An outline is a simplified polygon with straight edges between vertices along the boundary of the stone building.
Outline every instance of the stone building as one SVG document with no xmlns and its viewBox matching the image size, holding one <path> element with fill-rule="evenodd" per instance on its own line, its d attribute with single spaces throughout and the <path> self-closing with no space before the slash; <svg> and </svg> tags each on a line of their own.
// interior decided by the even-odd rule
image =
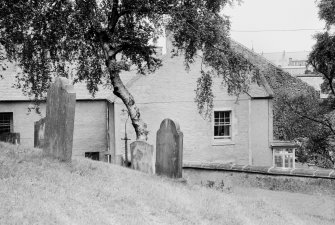
<svg viewBox="0 0 335 225">
<path fill-rule="evenodd" d="M 74 137 L 73 150 L 73 156 L 83 156 L 93 152 L 100 152 L 100 158 L 103 156 L 103 152 L 108 151 L 110 145 L 109 132 L 109 123 L 111 120 L 108 113 L 113 110 L 113 107 L 111 91 L 102 89 L 94 98 L 88 92 L 85 85 L 75 85 L 75 89 L 77 98 L 76 104 Z M 39 120 L 45 116 L 45 102 L 40 103 L 40 110 L 41 114 L 37 114 L 34 110 L 29 111 L 28 108 L 34 105 L 33 101 L 28 97 L 22 94 L 22 91 L 12 87 L 15 81 L 15 76 L 20 70 L 13 65 L 9 65 L 9 68 L 3 72 L 3 79 L 0 79 L 0 133 L 11 132 L 20 133 L 20 141 L 22 145 L 34 147 L 34 122 Z"/>
<path fill-rule="evenodd" d="M 144 76 L 138 75 L 134 72 L 123 73 L 121 77 L 133 96 L 141 112 L 141 116 L 147 124 L 149 133 L 147 142 L 155 146 L 156 138 L 156 133 L 163 119 L 168 118 L 178 122 L 184 135 L 184 162 L 231 163 L 249 165 L 271 166 L 275 163 L 271 145 L 273 141 L 273 92 L 266 77 L 261 74 L 261 80 L 257 83 L 252 83 L 248 92 L 242 93 L 239 97 L 228 95 L 227 90 L 220 79 L 214 81 L 213 91 L 215 96 L 213 112 L 210 118 L 204 118 L 199 114 L 195 100 L 196 82 L 200 75 L 201 60 L 197 59 L 187 72 L 181 56 L 171 58 L 169 54 L 162 54 L 163 66 L 154 73 Z M 101 89 L 93 99 L 83 85 L 75 85 L 75 90 L 77 94 L 74 135 L 73 156 L 87 156 L 101 160 L 106 160 L 106 155 L 110 155 L 112 161 L 124 154 L 125 142 L 124 143 L 125 129 L 129 139 L 128 146 L 136 138 L 131 123 L 123 109 L 123 103 L 112 95 L 110 90 Z M 41 116 L 33 112 L 28 113 L 27 108 L 32 102 L 18 90 L 11 87 L 16 72 L 14 66 L 5 72 L 4 80 L 0 81 L 0 130 L 6 124 L 10 124 L 6 131 L 21 133 L 21 144 L 33 146 L 34 134 L 34 123 L 45 115 L 45 105 L 41 104 Z M 250 49 L 242 48 L 248 53 Z"/>
<path fill-rule="evenodd" d="M 126 84 L 133 95 L 140 110 L 143 119 L 147 124 L 149 132 L 148 143 L 156 145 L 156 133 L 162 120 L 168 118 L 178 122 L 184 135 L 184 161 L 228 163 L 267 165 L 272 164 L 272 155 L 270 144 L 273 140 L 272 127 L 272 91 L 264 78 L 259 86 L 254 82 L 247 93 L 243 93 L 238 97 L 228 95 L 226 87 L 221 84 L 221 80 L 217 79 L 213 82 L 214 102 L 213 112 L 211 118 L 203 118 L 198 112 L 197 106 L 194 100 L 195 96 L 196 82 L 200 75 L 201 60 L 198 58 L 187 73 L 182 56 L 172 58 L 167 54 L 163 58 L 163 66 L 155 73 L 144 76 L 136 76 Z M 121 139 L 124 135 L 125 116 L 122 112 L 123 104 L 117 99 L 114 104 L 116 114 L 120 116 L 121 120 L 116 120 L 116 131 L 120 131 L 115 134 L 116 147 L 124 144 Z M 127 127 L 128 138 L 134 140 L 136 136 L 128 120 Z M 116 154 L 121 154 L 120 148 L 116 148 Z M 130 73 L 123 75 L 129 77 Z"/>
</svg>

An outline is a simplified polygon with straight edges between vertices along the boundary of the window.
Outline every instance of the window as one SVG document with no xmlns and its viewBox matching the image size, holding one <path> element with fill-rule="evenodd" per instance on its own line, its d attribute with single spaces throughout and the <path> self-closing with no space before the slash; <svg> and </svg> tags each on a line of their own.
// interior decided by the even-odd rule
<svg viewBox="0 0 335 225">
<path fill-rule="evenodd" d="M 85 156 L 86 158 L 90 158 L 90 159 L 99 161 L 99 153 L 101 152 L 85 152 Z"/>
<path fill-rule="evenodd" d="M 13 113 L 0 113 L 0 134 L 7 133 L 9 133 L 13 131 L 13 125 L 12 127 L 13 121 Z"/>
<path fill-rule="evenodd" d="M 214 111 L 214 139 L 231 139 L 231 111 Z"/>
<path fill-rule="evenodd" d="M 286 149 L 282 148 L 284 149 L 274 149 L 273 152 L 273 157 L 274 167 L 285 168 L 295 168 L 295 149 L 291 148 Z"/>
</svg>

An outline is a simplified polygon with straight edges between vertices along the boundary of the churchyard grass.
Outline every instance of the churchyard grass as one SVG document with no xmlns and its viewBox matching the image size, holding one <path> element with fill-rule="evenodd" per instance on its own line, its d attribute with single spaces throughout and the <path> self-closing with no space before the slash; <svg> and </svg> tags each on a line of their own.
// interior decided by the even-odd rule
<svg viewBox="0 0 335 225">
<path fill-rule="evenodd" d="M 319 195 L 313 195 L 249 188 L 223 189 L 219 191 L 214 189 L 193 185 L 184 184 L 167 178 L 150 175 L 129 169 L 101 162 L 92 161 L 84 158 L 73 158 L 71 163 L 62 163 L 57 160 L 43 157 L 41 149 L 33 149 L 0 143 L 0 224 L 230 224 L 335 224 L 335 196 Z"/>
</svg>

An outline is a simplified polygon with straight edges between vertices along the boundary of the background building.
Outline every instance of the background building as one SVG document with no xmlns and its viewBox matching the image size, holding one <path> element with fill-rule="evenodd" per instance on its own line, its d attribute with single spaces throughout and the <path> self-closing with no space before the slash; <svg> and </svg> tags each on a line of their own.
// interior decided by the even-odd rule
<svg viewBox="0 0 335 225">
<path fill-rule="evenodd" d="M 317 90 L 320 94 L 320 98 L 327 98 L 329 94 L 321 92 L 321 84 L 323 83 L 323 79 L 321 75 L 315 73 L 311 65 L 307 65 L 308 56 L 310 52 L 308 51 L 286 52 L 285 51 L 281 52 L 263 53 L 261 55 L 275 65 L 279 67 L 284 71 L 290 73 L 292 76 L 297 77 L 305 82 Z"/>
</svg>

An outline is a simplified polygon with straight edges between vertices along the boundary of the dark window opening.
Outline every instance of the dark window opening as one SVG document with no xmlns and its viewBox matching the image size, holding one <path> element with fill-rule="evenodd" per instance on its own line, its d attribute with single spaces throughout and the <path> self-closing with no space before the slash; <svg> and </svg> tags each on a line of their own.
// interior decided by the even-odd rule
<svg viewBox="0 0 335 225">
<path fill-rule="evenodd" d="M 86 158 L 90 158 L 90 159 L 99 161 L 99 153 L 101 152 L 85 152 L 85 156 Z"/>
<path fill-rule="evenodd" d="M 13 113 L 0 113 L 0 134 L 13 132 Z"/>
</svg>

